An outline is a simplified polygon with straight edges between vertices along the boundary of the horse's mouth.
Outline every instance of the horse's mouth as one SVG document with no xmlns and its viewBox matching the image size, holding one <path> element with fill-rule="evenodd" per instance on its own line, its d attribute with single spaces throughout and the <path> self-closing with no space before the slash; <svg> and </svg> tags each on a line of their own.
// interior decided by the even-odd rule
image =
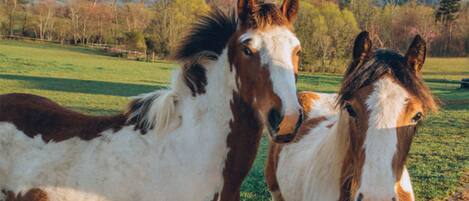
<svg viewBox="0 0 469 201">
<path fill-rule="evenodd" d="M 296 135 L 296 131 L 295 133 L 281 134 L 283 135 L 278 134 L 278 128 L 276 132 L 274 129 L 272 129 L 270 125 L 267 125 L 268 129 L 269 135 L 273 142 L 278 143 L 287 143 L 292 142 Z"/>
</svg>

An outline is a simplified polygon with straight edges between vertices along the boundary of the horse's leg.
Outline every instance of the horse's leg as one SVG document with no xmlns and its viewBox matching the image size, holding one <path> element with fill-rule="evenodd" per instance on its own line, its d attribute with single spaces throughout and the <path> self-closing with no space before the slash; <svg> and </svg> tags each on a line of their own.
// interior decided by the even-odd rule
<svg viewBox="0 0 469 201">
<path fill-rule="evenodd" d="M 268 188 L 272 197 L 272 201 L 284 201 L 283 197 L 282 197 L 276 175 L 278 162 L 278 158 L 281 150 L 281 146 L 273 143 L 271 142 L 269 146 L 268 158 L 266 162 L 265 174 L 266 182 L 268 186 Z"/>
<path fill-rule="evenodd" d="M 272 197 L 272 201 L 285 201 L 282 196 L 280 191 L 276 191 L 274 192 L 270 192 L 270 193 Z"/>
<path fill-rule="evenodd" d="M 218 198 L 215 200 L 214 198 L 214 201 L 235 201 L 240 201 L 240 190 L 234 190 L 232 191 L 223 191 L 222 194 L 218 200 Z"/>
</svg>

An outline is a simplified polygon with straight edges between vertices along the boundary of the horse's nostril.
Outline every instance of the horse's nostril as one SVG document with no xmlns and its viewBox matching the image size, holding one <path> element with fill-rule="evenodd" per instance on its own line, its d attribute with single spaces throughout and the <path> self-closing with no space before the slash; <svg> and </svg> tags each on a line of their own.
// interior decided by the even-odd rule
<svg viewBox="0 0 469 201">
<path fill-rule="evenodd" d="M 293 134 L 288 134 L 286 135 L 276 135 L 274 139 L 275 142 L 280 143 L 287 143 L 292 141 L 295 135 Z"/>
<path fill-rule="evenodd" d="M 268 115 L 268 119 L 271 129 L 272 129 L 276 132 L 280 131 L 279 130 L 279 127 L 282 120 L 283 120 L 283 116 L 275 109 L 271 109 Z"/>
<path fill-rule="evenodd" d="M 359 194 L 356 201 L 362 201 L 363 199 L 363 195 L 364 194 L 360 193 Z"/>
<path fill-rule="evenodd" d="M 394 197 L 393 196 L 392 201 L 396 201 L 396 198 Z"/>
</svg>

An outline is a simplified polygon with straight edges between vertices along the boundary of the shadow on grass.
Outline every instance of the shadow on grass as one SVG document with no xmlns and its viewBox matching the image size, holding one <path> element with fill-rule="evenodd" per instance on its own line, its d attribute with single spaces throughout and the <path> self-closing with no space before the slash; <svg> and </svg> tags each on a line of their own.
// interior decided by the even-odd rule
<svg viewBox="0 0 469 201">
<path fill-rule="evenodd" d="M 132 84 L 126 83 L 106 82 L 102 81 L 82 80 L 75 79 L 57 78 L 44 77 L 28 76 L 5 74 L 0 74 L 0 79 L 16 80 L 23 81 L 27 82 L 31 88 L 46 90 L 59 91 L 66 92 L 85 93 L 90 94 L 109 95 L 126 97 L 130 96 L 134 96 L 139 94 L 146 93 L 159 89 L 164 88 L 164 85 L 150 85 Z"/>
<path fill-rule="evenodd" d="M 98 116 L 107 115 L 115 115 L 121 113 L 125 109 L 123 108 L 120 110 L 102 109 L 90 108 L 86 107 L 74 106 L 69 106 L 71 107 L 66 107 L 74 111 L 81 112 L 90 115 Z"/>
</svg>

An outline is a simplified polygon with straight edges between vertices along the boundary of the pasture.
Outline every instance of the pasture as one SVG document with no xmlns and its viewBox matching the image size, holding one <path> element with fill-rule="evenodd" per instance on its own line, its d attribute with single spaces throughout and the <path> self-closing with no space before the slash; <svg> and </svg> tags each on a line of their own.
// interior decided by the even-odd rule
<svg viewBox="0 0 469 201">
<path fill-rule="evenodd" d="M 79 47 L 62 46 L 54 44 L 0 40 L 0 93 L 10 93 L 14 92 L 29 93 L 45 96 L 72 109 L 94 115 L 105 115 L 114 114 L 123 109 L 128 101 L 128 97 L 162 88 L 169 84 L 171 72 L 179 65 L 165 61 L 161 61 L 154 63 L 139 62 L 110 57 L 94 49 Z M 469 58 L 429 58 L 424 67 L 424 78 L 434 93 L 443 103 L 441 112 L 428 116 L 416 137 L 407 163 L 413 180 L 414 188 L 418 200 L 442 200 L 457 192 L 463 192 L 468 193 L 469 187 L 469 90 L 458 89 L 460 85 L 456 82 L 464 77 L 469 77 Z M 259 150 L 255 164 L 242 188 L 242 200 L 269 200 L 269 195 L 263 179 L 263 166 L 267 151 L 268 138 L 264 137 Z M 342 75 L 317 74 L 307 73 L 300 76 L 298 85 L 300 90 L 310 90 L 331 93 L 337 91 Z"/>
</svg>

